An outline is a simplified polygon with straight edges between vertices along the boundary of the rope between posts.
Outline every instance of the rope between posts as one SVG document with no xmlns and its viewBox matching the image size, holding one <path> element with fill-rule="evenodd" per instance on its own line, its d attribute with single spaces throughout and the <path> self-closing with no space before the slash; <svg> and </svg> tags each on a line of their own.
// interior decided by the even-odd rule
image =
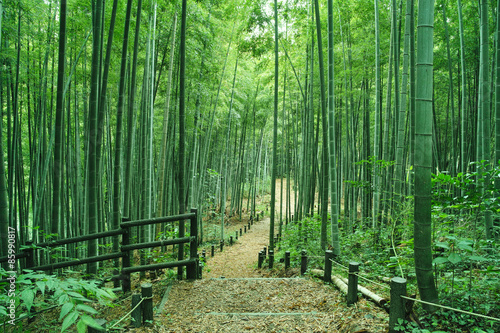
<svg viewBox="0 0 500 333">
<path fill-rule="evenodd" d="M 152 295 L 151 297 L 147 297 L 141 298 L 140 302 L 130 311 L 126 314 L 118 321 L 112 326 L 108 329 L 112 329 L 122 321 L 131 315 L 132 312 L 145 300 L 153 299 Z"/>
<path fill-rule="evenodd" d="M 466 314 L 491 320 L 495 321 L 500 322 L 500 319 L 498 318 L 488 316 L 479 314 L 472 312 L 462 310 L 445 306 L 443 305 L 433 303 L 424 301 L 422 300 L 412 298 L 405 296 L 399 296 L 402 298 L 408 300 L 414 301 L 416 302 L 434 306 L 449 310 Z"/>
<path fill-rule="evenodd" d="M 331 259 L 329 259 L 331 262 L 343 268 L 347 271 L 349 271 L 348 267 L 345 266 Z"/>
<path fill-rule="evenodd" d="M 390 287 L 386 285 L 384 285 L 375 281 L 362 276 L 358 273 L 355 273 L 355 275 L 362 279 L 367 281 L 371 283 L 379 286 L 386 289 L 390 290 Z"/>
<path fill-rule="evenodd" d="M 355 275 L 362 279 L 379 286 L 386 289 L 390 290 L 390 287 L 386 285 L 381 284 L 375 281 L 370 279 L 363 276 L 358 273 L 355 273 Z M 343 268 L 344 270 L 349 271 L 348 267 L 345 266 L 331 259 L 330 260 L 330 261 Z"/>
</svg>

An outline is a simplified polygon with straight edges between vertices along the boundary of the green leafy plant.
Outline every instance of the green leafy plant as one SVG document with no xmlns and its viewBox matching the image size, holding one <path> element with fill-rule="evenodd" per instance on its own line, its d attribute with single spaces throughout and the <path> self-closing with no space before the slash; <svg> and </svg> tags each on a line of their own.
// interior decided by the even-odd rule
<svg viewBox="0 0 500 333">
<path fill-rule="evenodd" d="M 102 305 L 110 304 L 109 302 L 116 298 L 111 289 L 103 288 L 99 287 L 96 280 L 85 280 L 73 278 L 60 279 L 54 276 L 39 272 L 27 271 L 16 277 L 16 292 L 13 296 L 16 306 L 16 312 L 27 313 L 28 318 L 35 308 L 40 311 L 55 306 L 61 306 L 60 314 L 58 319 L 61 323 L 61 332 L 64 332 L 75 323 L 78 332 L 82 333 L 86 331 L 87 326 L 93 327 L 98 329 L 102 328 L 91 316 L 98 313 L 89 303 L 97 302 Z M 0 297 L 2 300 L 0 307 L 0 321 L 7 321 L 7 309 L 4 305 L 9 301 L 7 293 L 2 292 Z M 0 276 L 7 276 L 5 271 L 0 271 Z"/>
</svg>

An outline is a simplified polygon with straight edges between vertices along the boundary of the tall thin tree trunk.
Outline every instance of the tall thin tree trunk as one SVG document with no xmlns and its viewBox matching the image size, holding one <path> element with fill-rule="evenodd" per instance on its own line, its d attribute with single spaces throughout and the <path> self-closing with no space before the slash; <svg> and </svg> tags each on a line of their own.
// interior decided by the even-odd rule
<svg viewBox="0 0 500 333">
<path fill-rule="evenodd" d="M 431 232 L 431 178 L 432 156 L 432 109 L 433 69 L 433 35 L 434 13 L 434 0 L 420 0 L 418 11 L 417 69 L 415 143 L 415 181 L 414 228 L 414 248 L 415 268 L 418 286 L 422 300 L 435 303 L 438 301 L 438 293 L 434 282 L 432 265 Z M 425 305 L 426 310 L 434 310 L 432 306 Z"/>
<path fill-rule="evenodd" d="M 274 74 L 274 102 L 273 125 L 273 136 L 272 165 L 271 188 L 271 203 L 269 238 L 269 249 L 274 251 L 274 237 L 275 215 L 276 191 L 277 165 L 277 150 L 278 146 L 277 137 L 278 96 L 279 71 L 278 42 L 278 7 L 277 0 L 274 0 L 274 14 L 275 40 L 274 59 L 275 63 Z"/>
<path fill-rule="evenodd" d="M 184 164 L 185 166 L 185 87 L 185 72 L 186 68 L 185 64 L 186 60 L 186 24 L 187 0 L 183 0 L 182 4 L 180 42 L 180 76 L 179 99 L 179 138 L 178 171 L 178 176 L 179 188 L 178 192 L 179 210 L 179 214 L 184 214 L 186 210 L 185 203 L 186 198 L 185 193 Z M 179 224 L 179 237 L 184 237 L 185 233 L 185 223 L 182 219 Z M 184 247 L 179 245 L 178 254 L 178 260 L 183 260 L 184 254 Z M 179 267 L 178 272 L 178 277 L 182 279 L 183 267 Z"/>
<path fill-rule="evenodd" d="M 62 155 L 63 134 L 64 94 L 65 65 L 66 63 L 65 55 L 66 49 L 66 13 L 67 5 L 66 0 L 60 0 L 60 10 L 59 21 L 60 25 L 59 34 L 58 76 L 57 81 L 56 115 L 55 118 L 55 142 L 54 153 L 53 176 L 53 191 L 51 229 L 51 234 L 57 234 L 62 230 L 60 226 L 60 204 L 61 194 L 60 190 L 62 183 L 62 170 L 63 166 Z"/>
<path fill-rule="evenodd" d="M 324 76 L 324 67 L 322 43 L 321 24 L 319 9 L 319 1 L 315 0 L 315 8 L 316 22 L 318 46 L 319 65 L 320 85 L 321 107 L 322 131 L 322 163 L 321 167 L 322 185 L 320 194 L 321 196 L 321 232 L 320 241 L 322 250 L 326 249 L 327 238 L 328 210 L 328 175 L 329 171 L 328 166 L 328 121 L 326 109 L 325 83 Z"/>
<path fill-rule="evenodd" d="M 103 0 L 96 0 L 93 17 L 94 21 L 93 38 L 90 94 L 89 121 L 88 129 L 89 133 L 88 148 L 89 152 L 88 156 L 89 160 L 88 165 L 88 216 L 89 234 L 97 233 L 98 229 L 97 201 L 98 199 L 97 189 L 99 174 L 99 168 L 97 164 L 97 134 L 98 126 L 97 122 L 99 77 L 100 57 L 101 15 Z M 88 256 L 92 257 L 97 255 L 97 240 L 91 240 L 89 243 Z M 88 264 L 88 272 L 92 274 L 97 274 L 97 263 Z"/>
<path fill-rule="evenodd" d="M 333 0 L 328 0 L 328 122 L 328 130 L 329 138 L 328 142 L 329 154 L 329 178 L 330 182 L 329 186 L 330 196 L 330 216 L 331 230 L 331 245 L 333 248 L 334 255 L 339 256 L 340 252 L 339 227 L 338 226 L 339 217 L 337 185 L 336 151 L 335 146 L 335 112 L 334 89 L 334 54 L 333 50 L 334 46 L 333 33 Z"/>
</svg>

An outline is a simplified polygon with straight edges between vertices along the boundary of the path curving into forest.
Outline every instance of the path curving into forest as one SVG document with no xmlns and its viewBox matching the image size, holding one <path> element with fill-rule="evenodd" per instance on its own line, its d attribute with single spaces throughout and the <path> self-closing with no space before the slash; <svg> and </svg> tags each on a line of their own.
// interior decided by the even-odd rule
<svg viewBox="0 0 500 333">
<path fill-rule="evenodd" d="M 203 278 L 218 278 L 222 277 L 231 278 L 256 277 L 263 276 L 254 268 L 258 252 L 263 248 L 267 246 L 268 242 L 270 219 L 266 217 L 264 220 L 256 222 L 252 225 L 249 231 L 241 236 L 232 246 L 226 246 L 223 251 L 218 253 L 212 258 L 208 258 L 204 269 Z"/>
<path fill-rule="evenodd" d="M 192 281 L 176 281 L 164 291 L 162 303 L 152 326 L 136 329 L 131 332 L 204 332 L 208 333 L 225 332 L 231 333 L 250 332 L 260 333 L 293 332 L 326 332 L 385 332 L 388 324 L 388 317 L 385 312 L 364 299 L 360 300 L 355 306 L 347 307 L 344 295 L 331 285 L 325 284 L 310 277 L 288 277 L 266 278 L 271 275 L 267 268 L 257 269 L 258 251 L 268 246 L 270 219 L 267 217 L 260 221 L 256 221 L 232 246 L 226 245 L 222 252 L 217 251 L 213 257 L 208 254 L 203 273 L 203 279 Z M 297 269 L 290 269 L 282 276 L 296 276 Z M 277 189 L 281 185 L 277 180 Z"/>
</svg>

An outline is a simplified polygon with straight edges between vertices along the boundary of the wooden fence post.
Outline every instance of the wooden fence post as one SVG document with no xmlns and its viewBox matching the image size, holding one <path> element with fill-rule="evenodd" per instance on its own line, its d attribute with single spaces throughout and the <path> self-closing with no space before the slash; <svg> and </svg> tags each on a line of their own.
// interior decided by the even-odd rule
<svg viewBox="0 0 500 333">
<path fill-rule="evenodd" d="M 124 293 L 130 291 L 131 288 L 131 284 L 130 273 L 122 273 L 122 289 Z M 122 259 L 122 270 L 131 266 L 130 263 L 130 251 L 123 251 L 122 249 L 123 254 Z M 123 232 L 122 237 L 122 247 L 130 244 L 130 239 L 129 228 L 125 227 L 122 227 Z"/>
<path fill-rule="evenodd" d="M 331 278 L 332 268 L 332 263 L 331 259 L 333 258 L 333 251 L 329 250 L 326 250 L 325 253 L 324 275 L 324 276 L 323 280 L 328 283 L 330 283 L 332 282 Z"/>
<path fill-rule="evenodd" d="M 238 240 L 238 231 L 236 231 L 235 234 L 235 239 Z"/>
<path fill-rule="evenodd" d="M 230 236 L 230 245 L 233 245 L 233 236 Z"/>
<path fill-rule="evenodd" d="M 99 329 L 88 326 L 88 333 L 95 333 L 102 332 L 106 332 L 106 320 L 102 319 L 97 319 L 94 321 L 104 329 Z"/>
<path fill-rule="evenodd" d="M 224 244 L 224 240 L 221 240 L 220 243 L 220 252 L 224 251 L 223 250 Z"/>
<path fill-rule="evenodd" d="M 251 228 L 251 225 L 249 221 L 248 223 L 248 230 L 252 229 Z"/>
<path fill-rule="evenodd" d="M 244 229 L 245 234 L 247 231 L 247 226 L 245 224 Z"/>
<path fill-rule="evenodd" d="M 258 255 L 258 268 L 262 268 L 262 264 L 264 259 L 263 251 L 261 250 Z"/>
<path fill-rule="evenodd" d="M 150 283 L 143 283 L 141 286 L 141 290 L 143 301 L 142 307 L 143 313 L 143 324 L 146 324 L 153 321 L 153 295 L 152 284 Z"/>
<path fill-rule="evenodd" d="M 391 279 L 390 286 L 390 295 L 391 303 L 390 301 L 389 324 L 389 333 L 399 332 L 395 330 L 396 323 L 398 324 L 399 319 L 405 319 L 405 300 L 400 296 L 406 296 L 406 279 L 399 277 L 395 277 Z"/>
<path fill-rule="evenodd" d="M 190 213 L 194 213 L 194 216 L 190 218 L 190 234 L 191 238 L 190 245 L 190 259 L 197 259 L 197 255 L 198 241 L 197 243 L 198 230 L 197 209 L 192 208 Z M 192 264 L 187 265 L 186 272 L 186 276 L 188 280 L 192 280 L 197 278 L 198 274 L 198 260 L 194 260 L 196 261 Z"/>
<path fill-rule="evenodd" d="M 301 255 L 301 275 L 304 275 L 307 270 L 307 252 L 306 250 L 302 250 Z"/>
<path fill-rule="evenodd" d="M 271 269 L 273 268 L 274 260 L 274 252 L 273 250 L 269 250 L 269 268 Z"/>
<path fill-rule="evenodd" d="M 348 287 L 347 301 L 347 305 L 351 305 L 357 302 L 358 282 L 358 278 L 357 274 L 359 270 L 359 263 L 355 262 L 350 262 L 349 265 Z"/>
<path fill-rule="evenodd" d="M 211 247 L 211 255 L 213 258 L 215 250 L 215 246 L 213 244 Z"/>
<path fill-rule="evenodd" d="M 285 270 L 289 268 L 290 266 L 290 251 L 286 251 L 285 254 Z"/>
<path fill-rule="evenodd" d="M 141 299 L 141 294 L 137 293 L 133 293 L 135 294 L 132 294 L 132 307 L 131 320 L 133 327 L 137 328 L 141 326 L 142 324 L 142 307 L 140 306 L 136 306 L 140 303 Z"/>
</svg>

